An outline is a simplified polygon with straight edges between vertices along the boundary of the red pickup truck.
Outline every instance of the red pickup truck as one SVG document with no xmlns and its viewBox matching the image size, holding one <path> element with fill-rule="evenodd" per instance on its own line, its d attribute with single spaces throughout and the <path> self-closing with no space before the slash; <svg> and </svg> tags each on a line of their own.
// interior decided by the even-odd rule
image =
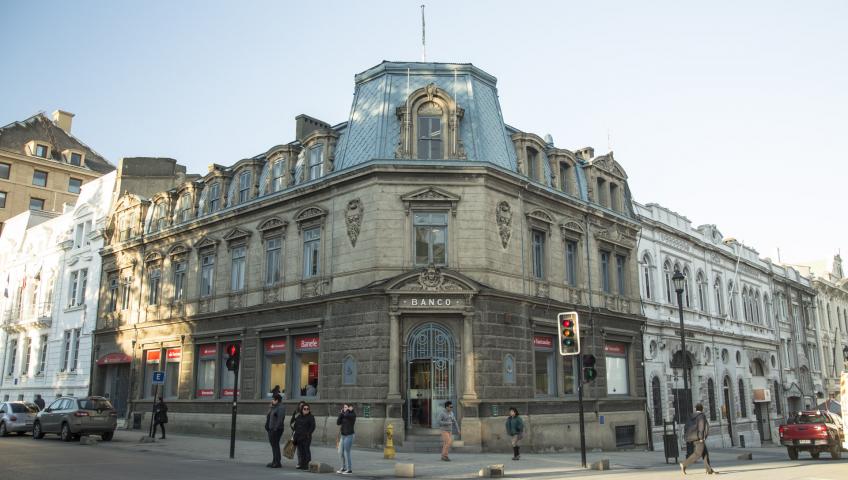
<svg viewBox="0 0 848 480">
<path fill-rule="evenodd" d="M 833 459 L 841 459 L 842 443 L 844 434 L 841 419 L 836 415 L 826 411 L 814 410 L 798 412 L 787 424 L 779 426 L 779 433 L 781 444 L 787 447 L 789 459 L 798 460 L 799 451 L 808 451 L 814 459 L 818 459 L 822 451 L 828 451 Z"/>
</svg>

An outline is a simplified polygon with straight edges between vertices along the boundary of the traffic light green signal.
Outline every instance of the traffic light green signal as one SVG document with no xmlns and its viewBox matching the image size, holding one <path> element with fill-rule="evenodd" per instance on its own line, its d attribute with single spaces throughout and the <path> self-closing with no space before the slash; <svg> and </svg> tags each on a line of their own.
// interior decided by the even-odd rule
<svg viewBox="0 0 848 480">
<path fill-rule="evenodd" d="M 590 382 L 594 380 L 597 376 L 597 372 L 595 368 L 596 360 L 594 355 L 588 354 L 582 356 L 583 368 L 583 378 L 585 382 Z"/>
<path fill-rule="evenodd" d="M 559 349 L 560 354 L 564 356 L 569 355 L 577 355 L 580 351 L 579 326 L 579 318 L 577 312 L 563 312 L 558 315 L 558 327 Z"/>
</svg>

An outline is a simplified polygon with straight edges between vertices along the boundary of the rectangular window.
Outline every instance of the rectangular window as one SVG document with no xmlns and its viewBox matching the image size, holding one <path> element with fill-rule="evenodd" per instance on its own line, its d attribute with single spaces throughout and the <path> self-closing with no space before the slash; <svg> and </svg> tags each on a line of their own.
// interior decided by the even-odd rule
<svg viewBox="0 0 848 480">
<path fill-rule="evenodd" d="M 243 203 L 247 201 L 250 195 L 251 181 L 251 176 L 252 176 L 250 171 L 245 171 L 240 174 L 239 179 L 239 203 Z"/>
<path fill-rule="evenodd" d="M 213 292 L 214 272 L 215 256 L 212 254 L 206 254 L 201 257 L 201 277 L 200 296 L 203 298 L 211 296 Z"/>
<path fill-rule="evenodd" d="M 74 344 L 73 349 L 73 354 L 72 359 L 70 365 L 70 369 L 72 372 L 77 370 L 79 359 L 81 329 L 74 329 L 72 333 L 73 333 Z"/>
<path fill-rule="evenodd" d="M 577 269 L 576 265 L 577 259 L 577 241 L 567 240 L 566 243 L 565 262 L 566 274 L 566 281 L 569 286 L 577 286 Z"/>
<path fill-rule="evenodd" d="M 33 176 L 32 184 L 36 186 L 45 187 L 47 186 L 47 182 L 48 172 L 37 170 L 35 170 Z"/>
<path fill-rule="evenodd" d="M 108 295 L 107 312 L 114 312 L 117 310 L 118 294 L 118 289 L 119 285 L 118 278 L 117 274 L 110 274 L 108 278 Z"/>
<path fill-rule="evenodd" d="M 36 198 L 32 197 L 34 198 L 30 198 L 29 207 L 30 210 L 44 210 L 45 205 L 45 201 L 44 199 Z"/>
<path fill-rule="evenodd" d="M 153 398 L 155 393 L 154 391 L 156 387 L 153 383 L 152 372 L 159 371 L 161 355 L 161 350 L 157 349 L 153 350 L 146 350 L 144 353 L 145 362 L 144 369 L 143 387 L 142 398 Z"/>
<path fill-rule="evenodd" d="M 413 221 L 415 240 L 415 265 L 427 265 L 431 264 L 440 265 L 446 265 L 447 239 L 447 220 L 448 214 L 444 212 L 415 212 Z"/>
<path fill-rule="evenodd" d="M 166 365 L 165 369 L 166 377 L 164 388 L 164 397 L 167 398 L 174 399 L 178 397 L 179 378 L 181 357 L 181 348 L 170 348 L 166 350 Z"/>
<path fill-rule="evenodd" d="M 284 160 L 278 160 L 273 164 L 272 171 L 272 187 L 274 192 L 282 190 L 283 186 L 284 178 L 284 168 L 285 164 Z"/>
<path fill-rule="evenodd" d="M 536 151 L 532 149 L 527 149 L 527 166 L 528 176 L 532 179 L 538 179 L 538 168 L 537 164 L 538 160 L 538 155 Z"/>
<path fill-rule="evenodd" d="M 5 208 L 6 206 L 7 192 L 0 191 L 0 208 Z"/>
<path fill-rule="evenodd" d="M 601 258 L 601 279 L 602 287 L 603 291 L 607 293 L 611 293 L 610 276 L 610 253 L 603 251 L 602 250 L 600 254 Z"/>
<path fill-rule="evenodd" d="M 618 291 L 619 295 L 625 295 L 626 277 L 626 257 L 622 255 L 616 255 L 616 276 Z"/>
<path fill-rule="evenodd" d="M 607 342 L 604 346 L 607 389 L 607 395 L 625 395 L 629 394 L 628 379 L 628 364 L 626 355 L 627 351 L 626 345 L 622 343 Z"/>
<path fill-rule="evenodd" d="M 10 175 L 11 165 L 7 163 L 4 163 L 0 162 L 0 179 L 9 179 Z"/>
<path fill-rule="evenodd" d="M 26 376 L 29 374 L 30 362 L 31 362 L 32 338 L 27 336 L 24 341 L 24 346 L 23 350 L 24 354 L 21 373 L 22 376 Z"/>
<path fill-rule="evenodd" d="M 174 271 L 173 285 L 174 287 L 174 301 L 180 301 L 184 298 L 186 267 L 186 260 L 176 260 L 173 265 Z"/>
<path fill-rule="evenodd" d="M 320 272 L 320 228 L 312 228 L 304 232 L 304 251 L 303 258 L 304 262 L 303 273 L 303 278 L 309 278 L 318 276 Z"/>
<path fill-rule="evenodd" d="M 423 159 L 443 159 L 442 148 L 442 140 L 441 117 L 437 116 L 418 116 L 417 120 L 418 128 L 418 138 L 417 142 L 418 154 L 418 158 Z"/>
<path fill-rule="evenodd" d="M 236 292 L 244 290 L 245 286 L 245 263 L 246 249 L 243 245 L 239 247 L 236 247 L 231 250 L 231 255 L 232 259 L 231 263 L 231 286 L 230 288 L 232 292 Z"/>
<path fill-rule="evenodd" d="M 196 384 L 196 398 L 213 398 L 215 395 L 215 379 L 217 352 L 217 344 L 208 344 L 198 346 L 198 354 Z"/>
<path fill-rule="evenodd" d="M 123 278 L 121 305 L 121 309 L 124 310 L 128 309 L 130 305 L 131 292 L 132 280 L 132 276 L 126 273 Z"/>
<path fill-rule="evenodd" d="M 595 196 L 597 203 L 603 206 L 608 206 L 606 180 L 602 178 L 597 178 L 596 181 L 597 187 L 597 191 Z"/>
<path fill-rule="evenodd" d="M 532 246 L 533 276 L 537 279 L 543 279 L 545 274 L 545 232 L 533 229 L 532 232 Z"/>
<path fill-rule="evenodd" d="M 323 145 L 320 144 L 313 147 L 309 150 L 308 171 L 308 180 L 311 180 L 319 178 L 323 175 Z"/>
<path fill-rule="evenodd" d="M 72 152 L 70 156 L 70 164 L 76 166 L 81 166 L 82 164 L 82 155 L 78 153 Z"/>
<path fill-rule="evenodd" d="M 570 179 L 569 165 L 563 162 L 559 163 L 560 175 L 560 183 L 561 191 L 565 193 L 570 193 L 569 177 Z"/>
<path fill-rule="evenodd" d="M 78 248 L 82 247 L 83 243 L 84 231 L 84 223 L 80 223 L 75 226 L 74 233 L 74 248 Z"/>
<path fill-rule="evenodd" d="M 65 330 L 63 334 L 63 341 L 62 354 L 61 367 L 60 371 L 64 372 L 68 370 L 68 364 L 70 360 L 71 346 L 71 330 Z"/>
<path fill-rule="evenodd" d="M 274 387 L 279 386 L 281 392 L 285 393 L 286 389 L 286 362 L 287 340 L 284 336 L 280 338 L 267 339 L 263 341 L 264 353 L 263 382 L 263 391 L 267 397 L 270 397 L 270 392 Z"/>
<path fill-rule="evenodd" d="M 214 183 L 208 188 L 210 189 L 208 197 L 208 212 L 211 213 L 217 211 L 220 205 L 220 183 Z"/>
<path fill-rule="evenodd" d="M 9 357 L 8 362 L 7 375 L 10 376 L 14 375 L 15 369 L 15 363 L 17 355 L 17 351 L 18 339 L 11 339 L 9 345 Z"/>
<path fill-rule="evenodd" d="M 556 395 L 556 370 L 554 361 L 555 357 L 553 350 L 554 340 L 552 336 L 533 336 L 534 360 L 535 384 L 535 396 L 552 396 Z"/>
<path fill-rule="evenodd" d="M 41 144 L 37 144 L 36 146 L 35 155 L 42 158 L 47 158 L 48 154 L 48 147 L 45 145 Z"/>
<path fill-rule="evenodd" d="M 320 342 L 319 336 L 305 336 L 295 338 L 295 354 L 293 376 L 293 384 L 299 388 L 299 395 L 305 397 L 318 397 L 318 391 L 319 358 Z"/>
<path fill-rule="evenodd" d="M 157 305 L 159 302 L 161 279 L 161 270 L 158 266 L 153 268 L 149 269 L 148 278 L 148 305 Z"/>
<path fill-rule="evenodd" d="M 70 178 L 69 180 L 69 184 L 68 191 L 71 193 L 79 194 L 81 191 L 82 181 L 83 180 L 74 178 Z"/>
<path fill-rule="evenodd" d="M 37 370 L 36 375 L 40 375 L 44 373 L 46 366 L 48 343 L 48 335 L 45 334 L 40 336 L 39 351 L 39 361 Z"/>
<path fill-rule="evenodd" d="M 281 256 L 282 240 L 279 236 L 275 238 L 270 238 L 266 240 L 265 271 L 265 285 L 270 286 L 278 284 L 281 280 Z"/>
<path fill-rule="evenodd" d="M 620 210 L 618 199 L 618 186 L 614 183 L 609 183 L 610 195 L 610 206 L 613 210 L 618 211 Z"/>
<path fill-rule="evenodd" d="M 73 307 L 83 305 L 85 301 L 85 292 L 87 285 L 87 269 L 82 269 L 80 270 L 72 271 L 70 277 L 69 288 L 68 307 Z"/>
<path fill-rule="evenodd" d="M 235 372 L 228 369 L 225 360 L 227 355 L 225 351 L 221 351 L 222 357 L 220 364 L 221 394 L 222 397 L 229 398 L 233 396 L 235 387 Z M 240 392 L 236 392 L 236 396 L 240 394 Z M 224 345 L 230 345 L 228 343 Z M 225 348 L 221 350 L 226 350 Z"/>
<path fill-rule="evenodd" d="M 180 204 L 180 212 L 179 216 L 181 223 L 189 220 L 191 216 L 191 194 L 185 194 L 181 197 Z"/>
</svg>

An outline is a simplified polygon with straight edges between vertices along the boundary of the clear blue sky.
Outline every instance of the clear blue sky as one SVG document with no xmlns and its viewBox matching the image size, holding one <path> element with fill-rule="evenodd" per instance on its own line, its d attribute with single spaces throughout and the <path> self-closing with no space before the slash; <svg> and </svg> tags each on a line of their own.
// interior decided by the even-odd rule
<svg viewBox="0 0 848 480">
<path fill-rule="evenodd" d="M 603 153 L 609 144 L 629 175 L 631 188 L 638 202 L 658 202 L 689 217 L 695 225 L 714 222 L 726 236 L 733 236 L 775 259 L 778 246 L 785 262 L 830 258 L 840 247 L 848 261 L 848 222 L 845 214 L 848 161 L 848 2 L 837 1 L 591 2 L 427 2 L 428 61 L 471 62 L 498 77 L 501 103 L 507 122 L 523 130 L 553 135 L 557 145 L 571 149 L 591 145 Z M 124 156 L 171 156 L 201 174 L 211 162 L 228 164 L 294 139 L 294 117 L 302 112 L 334 124 L 347 120 L 353 92 L 353 75 L 384 60 L 420 60 L 420 1 L 344 2 L 32 1 L 0 2 L 0 38 L 3 48 L 0 82 L 0 125 L 58 107 L 75 113 L 74 133 L 113 162 Z"/>
</svg>

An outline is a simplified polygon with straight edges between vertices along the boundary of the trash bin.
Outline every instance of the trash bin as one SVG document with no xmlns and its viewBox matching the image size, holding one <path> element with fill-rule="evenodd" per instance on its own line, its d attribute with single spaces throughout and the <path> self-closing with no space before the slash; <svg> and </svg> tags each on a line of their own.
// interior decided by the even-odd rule
<svg viewBox="0 0 848 480">
<path fill-rule="evenodd" d="M 133 413 L 133 417 L 132 428 L 135 430 L 139 430 L 142 428 L 142 424 L 143 414 L 141 413 Z"/>
<path fill-rule="evenodd" d="M 674 462 L 678 463 L 679 454 L 678 437 L 676 433 L 674 422 L 664 422 L 663 427 L 663 443 L 665 462 L 668 463 L 668 458 L 674 458 Z"/>
</svg>

